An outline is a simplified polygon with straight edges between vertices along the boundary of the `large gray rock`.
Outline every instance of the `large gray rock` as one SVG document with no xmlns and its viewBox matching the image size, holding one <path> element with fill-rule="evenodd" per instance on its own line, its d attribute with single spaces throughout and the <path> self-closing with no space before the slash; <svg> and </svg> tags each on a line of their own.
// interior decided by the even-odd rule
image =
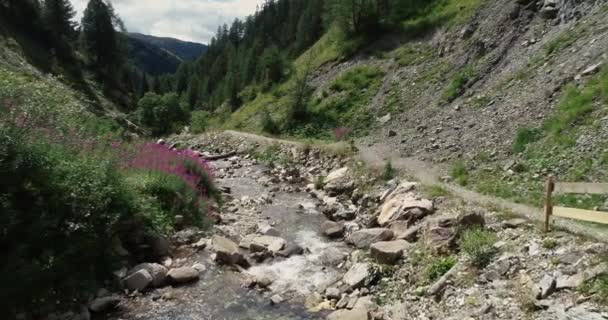
<svg viewBox="0 0 608 320">
<path fill-rule="evenodd" d="M 379 262 L 385 264 L 394 264 L 397 260 L 403 256 L 403 252 L 413 245 L 404 240 L 395 240 L 393 241 L 387 241 L 379 242 L 375 243 L 370 246 L 370 253 L 371 257 L 375 259 Z"/>
<path fill-rule="evenodd" d="M 176 268 L 172 269 L 167 273 L 167 277 L 170 282 L 176 284 L 180 284 L 192 282 L 198 280 L 200 272 L 194 268 L 188 267 L 182 267 L 180 268 Z"/>
<path fill-rule="evenodd" d="M 352 289 L 356 289 L 360 287 L 365 286 L 372 282 L 374 279 L 374 274 L 372 266 L 370 263 L 356 263 L 351 267 L 343 277 L 342 281 Z"/>
<path fill-rule="evenodd" d="M 214 235 L 211 239 L 209 248 L 216 254 L 215 261 L 220 264 L 236 265 L 240 265 L 248 268 L 249 264 L 242 253 L 240 253 L 238 245 L 231 240 L 222 236 Z"/>
<path fill-rule="evenodd" d="M 252 239 L 249 248 L 252 253 L 259 252 L 268 251 L 274 254 L 276 254 L 283 249 L 286 245 L 286 241 L 282 238 L 271 236 L 259 236 Z"/>
<path fill-rule="evenodd" d="M 330 238 L 339 238 L 343 236 L 344 230 L 344 225 L 336 222 L 330 221 L 326 221 L 321 224 L 321 232 L 326 236 Z"/>
<path fill-rule="evenodd" d="M 168 271 L 167 268 L 162 265 L 155 263 L 143 263 L 138 265 L 137 265 L 131 269 L 128 273 L 130 275 L 136 272 L 141 270 L 145 270 L 151 275 L 153 279 L 150 285 L 154 287 L 159 287 L 165 284 L 166 276 Z"/>
<path fill-rule="evenodd" d="M 598 265 L 591 268 L 589 268 L 571 276 L 562 275 L 556 279 L 556 290 L 567 289 L 573 289 L 577 288 L 585 282 L 591 280 L 604 273 L 608 272 L 608 263 L 602 263 Z"/>
<path fill-rule="evenodd" d="M 387 241 L 392 239 L 394 235 L 392 231 L 388 229 L 384 228 L 372 228 L 368 229 L 365 229 L 353 232 L 347 239 L 348 243 L 352 244 L 358 248 L 367 248 L 373 243 L 381 241 Z"/>
<path fill-rule="evenodd" d="M 421 228 L 420 224 L 412 226 L 409 226 L 409 223 L 406 221 L 396 221 L 391 223 L 389 227 L 390 230 L 393 231 L 395 239 L 400 239 L 405 240 L 409 242 L 417 242 Z"/>
<path fill-rule="evenodd" d="M 349 170 L 348 167 L 343 167 L 343 168 L 330 172 L 324 180 L 325 184 L 324 189 L 329 195 L 334 196 L 341 193 L 353 191 L 354 187 L 354 182 L 348 174 Z"/>
<path fill-rule="evenodd" d="M 96 313 L 104 312 L 108 311 L 116 307 L 120 301 L 120 297 L 118 296 L 112 295 L 110 296 L 102 297 L 94 299 L 89 305 L 89 309 L 93 312 L 98 312 Z"/>
<path fill-rule="evenodd" d="M 142 291 L 148 287 L 152 282 L 153 278 L 147 270 L 142 269 L 126 277 L 123 281 L 126 288 L 131 291 Z"/>
<path fill-rule="evenodd" d="M 408 182 L 404 182 L 388 195 L 387 194 L 386 199 L 380 210 L 377 220 L 380 226 L 385 226 L 394 221 L 401 220 L 418 220 L 434 211 L 434 207 L 432 201 L 418 197 L 417 195 L 412 192 L 416 185 L 416 184 Z"/>
</svg>

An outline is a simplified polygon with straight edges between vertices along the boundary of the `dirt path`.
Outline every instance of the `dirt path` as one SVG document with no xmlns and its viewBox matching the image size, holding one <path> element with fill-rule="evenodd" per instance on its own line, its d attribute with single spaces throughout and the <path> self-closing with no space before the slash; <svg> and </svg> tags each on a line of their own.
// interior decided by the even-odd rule
<svg viewBox="0 0 608 320">
<path fill-rule="evenodd" d="M 411 158 L 404 158 L 388 145 L 376 144 L 371 146 L 358 145 L 358 157 L 372 167 L 382 168 L 389 159 L 393 166 L 413 178 L 426 185 L 438 185 L 464 200 L 486 206 L 490 206 L 509 211 L 533 221 L 543 222 L 544 217 L 542 209 L 479 193 L 454 184 L 441 182 L 442 169 L 428 163 Z M 553 225 L 573 233 L 591 237 L 604 242 L 608 242 L 608 230 L 604 227 L 597 225 L 577 222 L 565 219 L 555 218 Z M 304 144 L 299 142 L 267 137 L 254 134 L 228 130 L 229 134 L 260 143 L 278 143 L 296 146 Z"/>
</svg>

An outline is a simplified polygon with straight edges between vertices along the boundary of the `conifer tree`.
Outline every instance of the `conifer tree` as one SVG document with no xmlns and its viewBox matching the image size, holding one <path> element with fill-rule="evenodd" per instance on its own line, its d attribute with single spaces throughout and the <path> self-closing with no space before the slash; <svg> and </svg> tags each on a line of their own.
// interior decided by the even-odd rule
<svg viewBox="0 0 608 320">
<path fill-rule="evenodd" d="M 85 50 L 98 68 L 102 69 L 118 65 L 118 56 L 117 36 L 114 28 L 112 15 L 109 8 L 103 0 L 90 0 L 86 9 L 82 20 L 83 46 Z"/>
<path fill-rule="evenodd" d="M 76 36 L 76 30 L 75 32 L 76 23 L 72 20 L 75 16 L 76 13 L 73 8 L 69 0 L 44 0 L 42 10 L 42 17 L 45 25 L 57 38 L 62 39 L 74 40 Z"/>
</svg>

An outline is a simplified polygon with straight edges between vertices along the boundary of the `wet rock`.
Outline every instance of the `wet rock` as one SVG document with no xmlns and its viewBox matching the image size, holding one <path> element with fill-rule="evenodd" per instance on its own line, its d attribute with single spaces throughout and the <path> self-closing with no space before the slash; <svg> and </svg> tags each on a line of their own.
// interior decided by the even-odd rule
<svg viewBox="0 0 608 320">
<path fill-rule="evenodd" d="M 178 284 L 182 284 L 191 282 L 199 280 L 199 271 L 193 268 L 189 267 L 180 267 L 182 268 L 177 268 L 169 270 L 167 274 L 167 278 L 171 283 Z"/>
<path fill-rule="evenodd" d="M 271 278 L 264 276 L 260 276 L 262 277 L 256 277 L 255 280 L 255 284 L 256 284 L 261 288 L 268 288 L 272 283 L 273 282 Z"/>
<path fill-rule="evenodd" d="M 126 277 L 123 281 L 126 288 L 131 291 L 135 291 L 136 290 L 141 292 L 149 286 L 153 282 L 153 278 L 147 270 L 142 269 Z"/>
<path fill-rule="evenodd" d="M 287 243 L 287 245 L 281 250 L 277 252 L 277 255 L 283 257 L 288 257 L 294 255 L 300 255 L 304 253 L 304 249 L 302 247 L 295 243 Z"/>
<path fill-rule="evenodd" d="M 120 297 L 112 295 L 113 296 L 109 296 L 97 298 L 92 301 L 91 302 L 88 307 L 92 312 L 100 313 L 102 312 L 106 312 L 116 307 L 120 301 Z"/>
<path fill-rule="evenodd" d="M 204 265 L 199 263 L 192 265 L 192 268 L 199 272 L 199 274 L 204 273 L 207 269 L 208 268 Z"/>
<path fill-rule="evenodd" d="M 270 236 L 280 236 L 280 234 L 278 230 L 268 224 L 263 223 L 258 225 L 258 229 L 257 232 L 263 235 Z"/>
<path fill-rule="evenodd" d="M 252 239 L 249 249 L 252 253 L 259 252 L 268 251 L 272 253 L 272 254 L 276 254 L 285 247 L 286 243 L 284 239 L 278 237 L 270 236 L 259 236 Z"/>
<path fill-rule="evenodd" d="M 367 285 L 373 281 L 375 276 L 373 270 L 371 263 L 355 263 L 344 275 L 342 280 L 346 285 L 352 289 L 356 289 Z"/>
<path fill-rule="evenodd" d="M 388 229 L 384 228 L 371 228 L 369 229 L 365 229 L 354 232 L 347 238 L 347 242 L 354 245 L 358 248 L 367 248 L 373 243 L 381 241 L 387 241 L 392 239 L 394 235 L 392 231 Z"/>
<path fill-rule="evenodd" d="M 211 239 L 209 248 L 215 253 L 215 261 L 220 264 L 233 264 L 240 265 L 248 268 L 249 264 L 243 255 L 239 252 L 239 248 L 234 242 L 227 238 L 215 235 Z"/>
<path fill-rule="evenodd" d="M 326 221 L 321 224 L 321 232 L 326 236 L 330 238 L 339 238 L 343 236 L 344 232 L 344 225 L 342 224 L 331 221 Z"/>
<path fill-rule="evenodd" d="M 165 282 L 168 270 L 165 266 L 155 263 L 144 263 L 137 265 L 131 269 L 128 273 L 130 275 L 137 272 L 141 270 L 146 270 L 152 277 L 153 281 L 149 284 L 154 287 L 159 287 L 165 284 Z"/>
<path fill-rule="evenodd" d="M 379 242 L 375 243 L 370 246 L 370 253 L 371 257 L 375 259 L 379 262 L 385 264 L 394 264 L 398 259 L 402 257 L 404 252 L 412 245 L 404 240 L 395 240 L 393 241 L 387 241 Z"/>
</svg>

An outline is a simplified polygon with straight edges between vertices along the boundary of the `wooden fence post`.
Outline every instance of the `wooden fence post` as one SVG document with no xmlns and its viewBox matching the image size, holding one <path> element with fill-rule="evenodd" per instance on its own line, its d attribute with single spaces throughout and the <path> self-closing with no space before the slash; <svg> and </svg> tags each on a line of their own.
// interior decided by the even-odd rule
<svg viewBox="0 0 608 320">
<path fill-rule="evenodd" d="M 549 232 L 550 230 L 550 219 L 553 212 L 552 194 L 554 190 L 555 182 L 555 180 L 553 176 L 548 176 L 547 179 L 545 192 L 546 190 L 545 199 L 545 204 L 544 211 L 545 215 L 544 232 Z"/>
</svg>

